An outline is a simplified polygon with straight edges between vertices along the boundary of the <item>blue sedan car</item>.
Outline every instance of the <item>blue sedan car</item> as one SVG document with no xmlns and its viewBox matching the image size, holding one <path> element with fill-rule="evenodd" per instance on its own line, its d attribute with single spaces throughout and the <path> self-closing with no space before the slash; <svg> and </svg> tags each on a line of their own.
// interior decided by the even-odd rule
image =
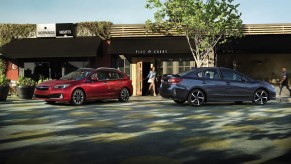
<svg viewBox="0 0 291 164">
<path fill-rule="evenodd" d="M 227 68 L 209 67 L 204 67 L 191 70 L 179 74 L 173 75 L 163 75 L 161 82 L 160 89 L 160 95 L 165 98 L 173 99 L 177 103 L 182 104 L 187 101 L 190 105 L 195 106 L 199 106 L 206 102 L 227 101 L 231 101 L 237 103 L 241 103 L 244 101 L 252 101 L 254 104 L 261 105 L 265 104 L 268 100 L 272 100 L 276 98 L 276 94 L 274 86 L 262 81 L 254 80 L 236 71 Z"/>
</svg>

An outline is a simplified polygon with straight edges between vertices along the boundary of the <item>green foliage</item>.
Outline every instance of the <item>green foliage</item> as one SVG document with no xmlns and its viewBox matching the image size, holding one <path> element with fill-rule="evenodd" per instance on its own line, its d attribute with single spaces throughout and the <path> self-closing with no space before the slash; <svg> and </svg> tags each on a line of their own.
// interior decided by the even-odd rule
<svg viewBox="0 0 291 164">
<path fill-rule="evenodd" d="M 5 74 L 0 74 L 0 86 L 3 86 L 1 87 L 5 86 L 9 86 L 10 81 L 11 80 L 7 78 Z"/>
<path fill-rule="evenodd" d="M 19 77 L 19 80 L 17 82 L 17 86 L 35 86 L 36 84 L 36 82 L 30 78 L 24 77 Z"/>
<path fill-rule="evenodd" d="M 40 75 L 40 77 L 37 83 L 38 84 L 42 83 L 43 82 L 48 81 L 50 79 L 43 77 L 45 76 Z"/>
<path fill-rule="evenodd" d="M 5 76 L 7 68 L 7 64 L 6 60 L 0 58 L 0 74 L 4 74 Z"/>
<path fill-rule="evenodd" d="M 110 32 L 111 34 L 111 26 L 114 24 L 110 22 L 100 21 L 102 22 L 84 22 L 78 23 L 77 27 L 78 35 L 83 36 L 97 36 L 101 38 L 103 40 L 109 40 L 111 37 Z"/>
<path fill-rule="evenodd" d="M 238 10 L 239 4 L 232 4 L 234 0 L 147 0 L 146 8 L 156 10 L 154 17 L 156 22 L 149 20 L 146 23 L 148 28 L 155 32 L 163 32 L 167 35 L 173 35 L 170 30 L 175 30 L 178 34 L 186 36 L 192 53 L 198 67 L 200 67 L 202 62 L 205 58 L 214 48 L 217 44 L 224 43 L 231 37 L 238 37 L 242 36 L 242 26 L 241 14 Z"/>
<path fill-rule="evenodd" d="M 34 24 L 0 24 L 0 47 L 14 39 L 27 38 L 27 37 L 35 35 L 36 27 L 36 25 Z"/>
</svg>

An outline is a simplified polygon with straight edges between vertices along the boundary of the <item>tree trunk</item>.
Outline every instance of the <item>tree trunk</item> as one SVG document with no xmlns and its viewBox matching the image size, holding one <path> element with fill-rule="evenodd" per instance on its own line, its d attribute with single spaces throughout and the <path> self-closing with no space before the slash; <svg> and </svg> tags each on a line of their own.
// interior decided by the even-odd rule
<svg viewBox="0 0 291 164">
<path fill-rule="evenodd" d="M 200 68 L 202 65 L 202 61 L 201 60 L 197 60 L 196 63 L 197 68 Z"/>
</svg>

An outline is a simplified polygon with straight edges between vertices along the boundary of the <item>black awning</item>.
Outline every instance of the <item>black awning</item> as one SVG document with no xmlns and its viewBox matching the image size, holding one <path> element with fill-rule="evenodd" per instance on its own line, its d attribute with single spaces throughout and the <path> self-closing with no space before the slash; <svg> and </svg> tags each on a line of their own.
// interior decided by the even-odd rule
<svg viewBox="0 0 291 164">
<path fill-rule="evenodd" d="M 26 58 L 43 58 L 66 57 L 89 57 L 96 56 L 98 51 L 99 53 L 102 48 L 101 39 L 97 37 L 80 37 L 76 38 L 48 38 L 44 39 L 34 38 L 27 38 L 18 40 L 14 40 L 7 44 L 1 47 L 1 53 L 7 58 L 15 59 Z"/>
<path fill-rule="evenodd" d="M 134 37 L 132 38 L 112 38 L 110 46 L 110 54 L 117 54 L 132 55 L 141 54 L 139 55 L 146 54 L 187 54 L 191 53 L 189 46 L 185 37 Z"/>
<path fill-rule="evenodd" d="M 228 43 L 224 44 L 223 44 L 218 47 L 219 53 L 230 53 L 243 54 L 264 53 L 268 54 L 269 53 L 291 53 L 291 35 L 284 34 L 280 35 L 279 34 L 277 35 L 272 34 L 268 35 L 247 35 L 241 38 L 235 39 Z"/>
</svg>

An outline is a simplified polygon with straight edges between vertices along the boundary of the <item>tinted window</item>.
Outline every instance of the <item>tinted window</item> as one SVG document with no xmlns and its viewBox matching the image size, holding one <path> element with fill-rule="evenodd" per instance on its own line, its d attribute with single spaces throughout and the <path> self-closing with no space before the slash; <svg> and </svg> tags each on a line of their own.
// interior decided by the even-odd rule
<svg viewBox="0 0 291 164">
<path fill-rule="evenodd" d="M 242 80 L 242 76 L 239 74 L 231 70 L 223 69 L 221 69 L 221 71 L 222 75 L 225 80 L 232 80 L 241 81 Z"/>
<path fill-rule="evenodd" d="M 118 73 L 118 75 L 120 79 L 125 77 L 124 76 L 124 75 L 120 73 Z"/>
<path fill-rule="evenodd" d="M 103 73 L 105 73 L 105 74 L 106 79 L 109 80 L 114 80 L 119 79 L 125 77 L 123 75 L 117 72 L 114 72 L 108 71 Z"/>
<path fill-rule="evenodd" d="M 78 70 L 74 71 L 66 75 L 61 78 L 63 80 L 79 80 L 84 78 L 88 76 L 91 72 L 90 70 Z"/>
<path fill-rule="evenodd" d="M 97 74 L 94 76 L 97 76 L 97 80 L 106 80 L 106 73 L 104 72 L 98 72 L 94 73 Z"/>
<path fill-rule="evenodd" d="M 208 79 L 219 79 L 219 75 L 216 69 L 208 69 L 210 70 L 205 70 L 203 74 L 201 75 L 205 78 Z"/>
<path fill-rule="evenodd" d="M 197 73 L 197 77 L 198 77 L 202 78 L 203 76 L 203 72 L 202 71 Z"/>
</svg>

